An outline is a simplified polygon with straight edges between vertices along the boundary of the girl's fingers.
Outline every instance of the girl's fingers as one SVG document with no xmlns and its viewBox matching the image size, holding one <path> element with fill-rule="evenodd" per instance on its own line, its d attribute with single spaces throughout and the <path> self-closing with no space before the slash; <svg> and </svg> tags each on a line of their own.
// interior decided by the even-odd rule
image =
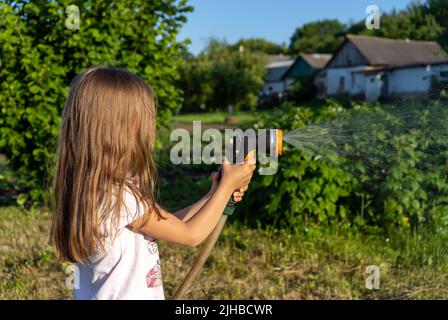
<svg viewBox="0 0 448 320">
<path fill-rule="evenodd" d="M 212 179 L 213 182 L 218 183 L 218 179 L 219 175 L 218 171 L 215 171 L 211 173 Z"/>
<path fill-rule="evenodd" d="M 242 201 L 243 195 L 244 197 L 244 192 L 235 191 L 233 194 L 233 200 L 236 202 L 238 202 Z"/>
</svg>

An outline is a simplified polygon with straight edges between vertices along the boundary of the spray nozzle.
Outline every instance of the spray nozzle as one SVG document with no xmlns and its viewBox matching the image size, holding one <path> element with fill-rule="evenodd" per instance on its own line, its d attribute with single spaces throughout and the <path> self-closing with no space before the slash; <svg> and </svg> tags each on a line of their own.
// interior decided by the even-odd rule
<svg viewBox="0 0 448 320">
<path fill-rule="evenodd" d="M 235 135 L 226 145 L 226 156 L 231 155 L 233 157 L 231 162 L 242 162 L 243 159 L 246 160 L 249 153 L 258 147 L 258 151 L 268 156 L 274 155 L 277 156 L 282 155 L 283 147 L 283 132 L 279 129 L 270 129 L 268 130 L 260 130 L 261 132 L 255 135 Z"/>
</svg>

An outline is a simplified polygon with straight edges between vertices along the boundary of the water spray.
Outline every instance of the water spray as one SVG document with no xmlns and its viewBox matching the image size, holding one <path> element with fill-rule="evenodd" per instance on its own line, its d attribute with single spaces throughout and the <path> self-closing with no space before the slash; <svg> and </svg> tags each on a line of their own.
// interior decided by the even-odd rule
<svg viewBox="0 0 448 320">
<path fill-rule="evenodd" d="M 250 160 L 255 155 L 255 146 L 259 146 L 258 152 L 268 156 L 272 155 L 279 156 L 283 154 L 283 131 L 279 129 L 271 129 L 257 135 L 243 136 L 233 136 L 225 145 L 226 151 L 226 155 L 231 154 L 232 160 L 244 159 L 244 161 Z M 196 276 L 198 275 L 210 254 L 216 242 L 220 235 L 228 217 L 234 213 L 235 207 L 235 203 L 231 197 L 228 202 L 222 216 L 214 229 L 206 240 L 195 262 L 174 295 L 175 300 L 181 299 L 187 292 Z M 221 168 L 219 171 L 219 180 L 221 177 Z M 265 143 L 256 143 L 261 141 Z M 262 149 L 260 151 L 260 145 Z"/>
</svg>

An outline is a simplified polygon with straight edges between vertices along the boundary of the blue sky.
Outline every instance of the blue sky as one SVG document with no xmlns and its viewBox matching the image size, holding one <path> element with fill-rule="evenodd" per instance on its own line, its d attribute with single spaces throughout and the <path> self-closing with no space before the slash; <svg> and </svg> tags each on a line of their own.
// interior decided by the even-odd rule
<svg viewBox="0 0 448 320">
<path fill-rule="evenodd" d="M 399 10 L 405 8 L 412 0 L 190 0 L 189 3 L 196 9 L 187 16 L 188 21 L 183 27 L 178 39 L 190 38 L 192 42 L 188 50 L 197 55 L 203 48 L 210 37 L 223 38 L 232 43 L 242 38 L 255 37 L 261 37 L 279 43 L 289 44 L 289 39 L 296 27 L 308 22 L 328 18 L 335 18 L 345 23 L 366 19 L 365 10 L 368 5 L 374 4 L 380 7 L 382 12 L 387 12 L 395 8 Z"/>
</svg>

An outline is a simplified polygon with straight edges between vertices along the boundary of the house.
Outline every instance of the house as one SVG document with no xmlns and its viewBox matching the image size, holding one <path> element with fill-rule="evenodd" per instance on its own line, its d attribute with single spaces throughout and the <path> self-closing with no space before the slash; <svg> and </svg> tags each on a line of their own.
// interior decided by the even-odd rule
<svg viewBox="0 0 448 320">
<path fill-rule="evenodd" d="M 312 77 L 317 72 L 323 68 L 331 58 L 331 54 L 310 53 L 312 54 L 301 54 L 295 59 L 289 56 L 279 55 L 269 55 L 269 63 L 267 66 L 267 74 L 265 77 L 265 82 L 260 93 L 260 103 L 273 102 L 280 100 L 292 89 L 292 85 L 295 79 L 301 77 Z"/>
<path fill-rule="evenodd" d="M 286 90 L 285 83 L 282 78 L 285 73 L 294 62 L 294 60 L 292 57 L 283 55 L 269 55 L 268 58 L 267 73 L 264 79 L 264 84 L 262 89 L 260 93 L 260 97 L 267 97 L 272 96 L 281 97 Z"/>
<path fill-rule="evenodd" d="M 401 40 L 353 35 L 347 35 L 345 40 L 324 68 L 314 77 L 314 82 L 318 89 L 318 97 L 345 95 L 354 98 L 370 101 L 376 101 L 380 99 L 387 99 L 415 94 L 424 94 L 429 92 L 437 81 L 443 81 L 448 80 L 448 57 L 436 42 L 424 41 Z"/>
<path fill-rule="evenodd" d="M 307 78 L 312 77 L 318 72 L 325 67 L 332 57 L 332 54 L 310 53 L 303 53 L 298 56 L 294 62 L 284 74 L 281 79 L 285 82 L 285 86 L 287 91 L 292 89 L 292 85 L 295 79 L 300 78 Z"/>
</svg>

